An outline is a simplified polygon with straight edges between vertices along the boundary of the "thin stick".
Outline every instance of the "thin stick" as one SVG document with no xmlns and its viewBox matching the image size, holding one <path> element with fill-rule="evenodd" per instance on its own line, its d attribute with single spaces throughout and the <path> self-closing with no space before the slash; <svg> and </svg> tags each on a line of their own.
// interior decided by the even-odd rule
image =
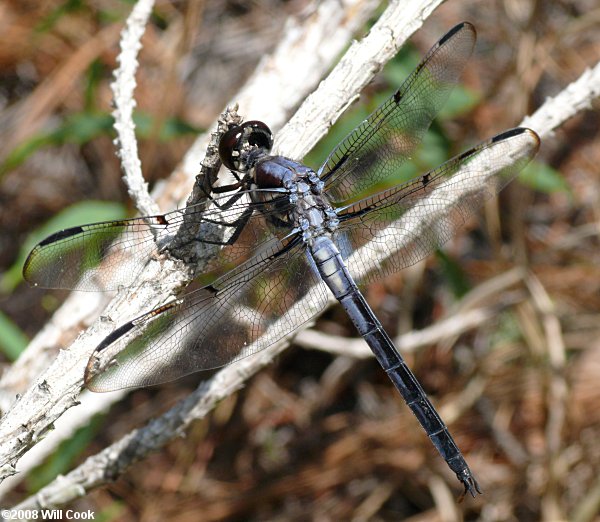
<svg viewBox="0 0 600 522">
<path fill-rule="evenodd" d="M 115 143 L 118 147 L 117 154 L 121 161 L 121 167 L 123 171 L 123 178 L 129 193 L 137 208 L 143 215 L 152 215 L 159 212 L 158 206 L 149 193 L 148 185 L 143 176 L 138 150 L 133 117 L 133 112 L 136 105 L 134 94 L 136 84 L 135 75 L 139 64 L 137 59 L 138 53 L 141 48 L 141 39 L 154 5 L 154 0 L 139 0 L 135 5 L 127 21 L 121 36 L 121 51 L 117 58 L 119 65 L 114 74 L 115 80 L 111 85 L 114 95 L 115 108 L 112 114 L 115 119 L 114 127 L 117 133 Z"/>
</svg>

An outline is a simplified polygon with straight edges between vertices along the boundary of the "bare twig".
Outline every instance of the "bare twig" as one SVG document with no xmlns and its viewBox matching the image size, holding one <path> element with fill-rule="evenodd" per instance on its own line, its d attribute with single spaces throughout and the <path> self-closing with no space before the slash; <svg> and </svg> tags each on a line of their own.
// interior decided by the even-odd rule
<svg viewBox="0 0 600 522">
<path fill-rule="evenodd" d="M 141 46 L 141 39 L 154 4 L 154 0 L 140 0 L 135 5 L 127 21 L 126 26 L 121 35 L 121 51 L 117 59 L 119 66 L 115 72 L 115 80 L 111 86 L 114 94 L 115 109 L 113 113 L 115 120 L 114 127 L 117 132 L 117 138 L 115 142 L 119 146 L 118 153 L 123 171 L 123 178 L 128 188 L 128 192 L 135 204 L 137 209 L 144 215 L 152 215 L 159 212 L 159 208 L 148 192 L 148 186 L 143 176 L 138 151 L 133 118 L 133 111 L 136 105 L 134 94 L 136 83 L 135 76 L 138 66 L 137 56 Z"/>
<path fill-rule="evenodd" d="M 471 310 L 452 316 L 440 321 L 429 327 L 419 331 L 414 331 L 398 336 L 394 341 L 395 345 L 403 352 L 412 353 L 423 347 L 445 340 L 450 336 L 455 336 L 475 328 L 488 321 L 498 313 L 497 309 L 491 307 Z M 331 335 L 311 329 L 300 332 L 295 339 L 295 343 L 305 348 L 321 350 L 334 354 L 354 357 L 359 359 L 372 357 L 373 353 L 368 347 L 365 341 L 360 337 L 352 339 Z"/>
<path fill-rule="evenodd" d="M 523 119 L 521 125 L 531 128 L 536 131 L 541 138 L 552 136 L 554 130 L 570 118 L 579 112 L 590 108 L 592 101 L 600 97 L 600 62 L 592 68 L 587 70 L 575 81 L 570 84 L 555 97 L 548 98 L 545 102 L 534 114 Z"/>
</svg>

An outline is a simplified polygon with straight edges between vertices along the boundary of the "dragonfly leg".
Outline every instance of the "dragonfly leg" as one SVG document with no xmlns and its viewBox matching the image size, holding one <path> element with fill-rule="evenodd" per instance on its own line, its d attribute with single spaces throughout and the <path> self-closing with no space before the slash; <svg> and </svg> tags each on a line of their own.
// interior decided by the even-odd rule
<svg viewBox="0 0 600 522">
<path fill-rule="evenodd" d="M 245 180 L 235 171 L 231 171 L 231 174 L 236 178 L 236 182 L 231 184 L 219 186 L 214 186 L 213 182 L 205 178 L 207 181 L 199 186 L 199 190 L 203 193 L 206 198 L 214 202 L 215 205 L 219 208 L 229 208 L 239 198 L 236 198 L 237 194 L 232 195 L 233 201 L 229 200 L 225 203 L 220 205 L 211 194 L 224 194 L 228 192 L 232 192 L 243 188 L 245 184 Z"/>
<path fill-rule="evenodd" d="M 216 207 L 221 210 L 227 210 L 242 197 L 243 193 L 239 192 L 236 192 L 225 202 L 221 204 L 210 196 L 210 198 L 213 202 Z M 232 191 L 237 189 L 243 187 L 243 183 L 239 182 L 234 184 L 221 187 L 218 187 L 212 190 L 215 193 L 224 193 Z"/>
<path fill-rule="evenodd" d="M 239 218 L 232 222 L 205 219 L 204 221 L 217 225 L 236 229 L 229 238 L 223 241 L 211 240 L 205 237 L 202 240 L 203 243 L 223 246 L 229 246 L 236 242 L 249 220 L 253 213 L 253 209 L 250 205 Z"/>
<path fill-rule="evenodd" d="M 253 209 L 250 205 L 235 222 L 229 224 L 229 226 L 233 226 L 236 228 L 230 238 L 228 238 L 226 242 L 223 243 L 226 245 L 230 245 L 236 242 L 249 220 L 253 213 Z"/>
</svg>

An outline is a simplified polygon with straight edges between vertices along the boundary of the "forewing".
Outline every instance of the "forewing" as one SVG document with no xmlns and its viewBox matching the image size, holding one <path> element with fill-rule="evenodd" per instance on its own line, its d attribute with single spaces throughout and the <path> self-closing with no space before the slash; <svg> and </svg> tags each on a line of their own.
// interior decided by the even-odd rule
<svg viewBox="0 0 600 522">
<path fill-rule="evenodd" d="M 220 208 L 212 202 L 198 204 L 162 215 L 82 225 L 58 232 L 45 239 L 33 248 L 24 264 L 23 277 L 34 286 L 92 291 L 111 290 L 130 286 L 143 269 L 149 257 L 158 256 L 168 249 L 174 253 L 187 252 L 182 257 L 187 262 L 197 264 L 200 259 L 211 259 L 201 268 L 221 274 L 248 258 L 254 250 L 275 240 L 272 229 L 267 223 L 268 215 L 275 210 L 267 205 L 256 205 L 249 210 L 250 201 L 249 192 L 237 193 L 237 200 L 226 208 Z M 231 196 L 227 196 L 214 201 L 222 205 L 229 201 Z M 238 234 L 241 218 L 245 218 L 243 230 Z M 237 239 L 232 245 L 227 244 L 232 239 Z"/>
<path fill-rule="evenodd" d="M 180 301 L 162 307 L 120 327 L 99 346 L 89 362 L 85 380 L 87 387 L 94 391 L 106 391 L 123 388 L 152 385 L 173 380 L 196 371 L 217 368 L 255 353 L 271 345 L 306 322 L 325 306 L 327 299 L 327 289 L 307 259 L 302 243 L 296 239 L 290 243 L 281 243 L 275 248 L 251 259 L 223 276 L 212 284 L 189 293 Z"/>
<path fill-rule="evenodd" d="M 28 256 L 23 269 L 23 276 L 30 284 L 47 288 L 56 288 L 86 290 L 105 290 L 116 289 L 120 285 L 127 286 L 143 266 L 136 262 L 158 252 L 153 235 L 169 231 L 169 225 L 165 225 L 163 220 L 168 217 L 173 221 L 177 219 L 176 215 L 156 216 L 82 225 L 54 233 L 35 246 Z"/>
<path fill-rule="evenodd" d="M 374 187 L 398 183 L 393 181 L 401 164 L 405 162 L 421 141 L 433 119 L 445 103 L 472 52 L 476 38 L 475 28 L 466 22 L 456 26 L 434 45 L 423 60 L 393 95 L 355 129 L 335 148 L 318 172 L 325 184 L 325 189 L 332 203 L 343 204 L 358 200 L 373 192 Z"/>
<path fill-rule="evenodd" d="M 434 170 L 404 185 L 390 189 L 351 205 L 340 212 L 341 225 L 334 239 L 342 252 L 351 273 L 358 280 L 368 280 L 386 273 L 398 271 L 417 262 L 432 252 L 455 234 L 469 216 L 489 198 L 498 193 L 535 155 L 539 147 L 539 136 L 529 129 L 517 128 L 505 132 L 453 158 Z M 378 271 L 369 273 L 372 266 L 380 266 Z"/>
</svg>

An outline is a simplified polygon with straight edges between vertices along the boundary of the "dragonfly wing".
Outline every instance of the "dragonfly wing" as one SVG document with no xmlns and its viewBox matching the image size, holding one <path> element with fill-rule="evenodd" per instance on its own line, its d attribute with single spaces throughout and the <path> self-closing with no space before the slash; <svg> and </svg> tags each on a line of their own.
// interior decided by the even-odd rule
<svg viewBox="0 0 600 522">
<path fill-rule="evenodd" d="M 171 215 L 147 217 L 83 225 L 60 231 L 51 235 L 35 246 L 28 256 L 23 269 L 23 276 L 30 284 L 47 288 L 56 288 L 94 291 L 115 289 L 121 286 L 127 286 L 143 267 L 138 261 L 159 254 L 154 236 L 169 232 L 169 228 L 167 224 L 180 219 L 180 214 L 172 213 Z"/>
<path fill-rule="evenodd" d="M 217 368 L 255 353 L 271 345 L 306 322 L 325 306 L 328 296 L 327 289 L 306 257 L 302 243 L 297 238 L 252 258 L 209 285 L 189 293 L 180 300 L 156 309 L 120 327 L 99 345 L 89 361 L 85 379 L 86 384 L 92 391 L 106 391 L 130 387 L 145 386 L 170 381 L 195 371 Z"/>
<path fill-rule="evenodd" d="M 439 167 L 408 183 L 385 191 L 348 206 L 339 212 L 341 224 L 336 241 L 345 258 L 350 271 L 357 280 L 365 281 L 383 274 L 398 271 L 421 260 L 453 236 L 471 214 L 486 200 L 499 192 L 535 155 L 539 147 L 539 136 L 529 129 L 516 128 L 498 135 L 447 161 Z M 368 272 L 374 264 L 381 266 L 377 274 Z"/>
<path fill-rule="evenodd" d="M 256 248 L 274 240 L 274 235 L 266 220 L 269 213 L 275 211 L 265 205 L 254 204 L 250 210 L 249 192 L 240 192 L 236 202 L 223 209 L 206 202 L 162 215 L 83 225 L 60 231 L 46 238 L 33 248 L 25 263 L 23 271 L 24 279 L 34 286 L 92 291 L 115 290 L 121 287 L 129 287 L 142 271 L 149 258 L 158 256 L 168 249 L 178 258 L 177 252 L 187 251 L 184 260 L 198 266 L 199 270 L 206 270 L 222 274 L 249 257 Z M 215 201 L 224 205 L 232 196 L 226 196 Z M 199 266 L 199 259 L 210 259 L 206 266 Z"/>
<path fill-rule="evenodd" d="M 452 89 L 458 80 L 474 48 L 476 33 L 472 25 L 466 22 L 456 26 L 437 42 L 422 61 L 394 94 L 355 129 L 334 149 L 318 172 L 325 184 L 325 189 L 331 201 L 340 204 L 355 201 L 373 192 L 374 187 L 383 183 L 389 186 L 398 182 L 396 178 L 399 166 L 407 160 L 421 141 L 433 119 L 445 103 Z"/>
</svg>

